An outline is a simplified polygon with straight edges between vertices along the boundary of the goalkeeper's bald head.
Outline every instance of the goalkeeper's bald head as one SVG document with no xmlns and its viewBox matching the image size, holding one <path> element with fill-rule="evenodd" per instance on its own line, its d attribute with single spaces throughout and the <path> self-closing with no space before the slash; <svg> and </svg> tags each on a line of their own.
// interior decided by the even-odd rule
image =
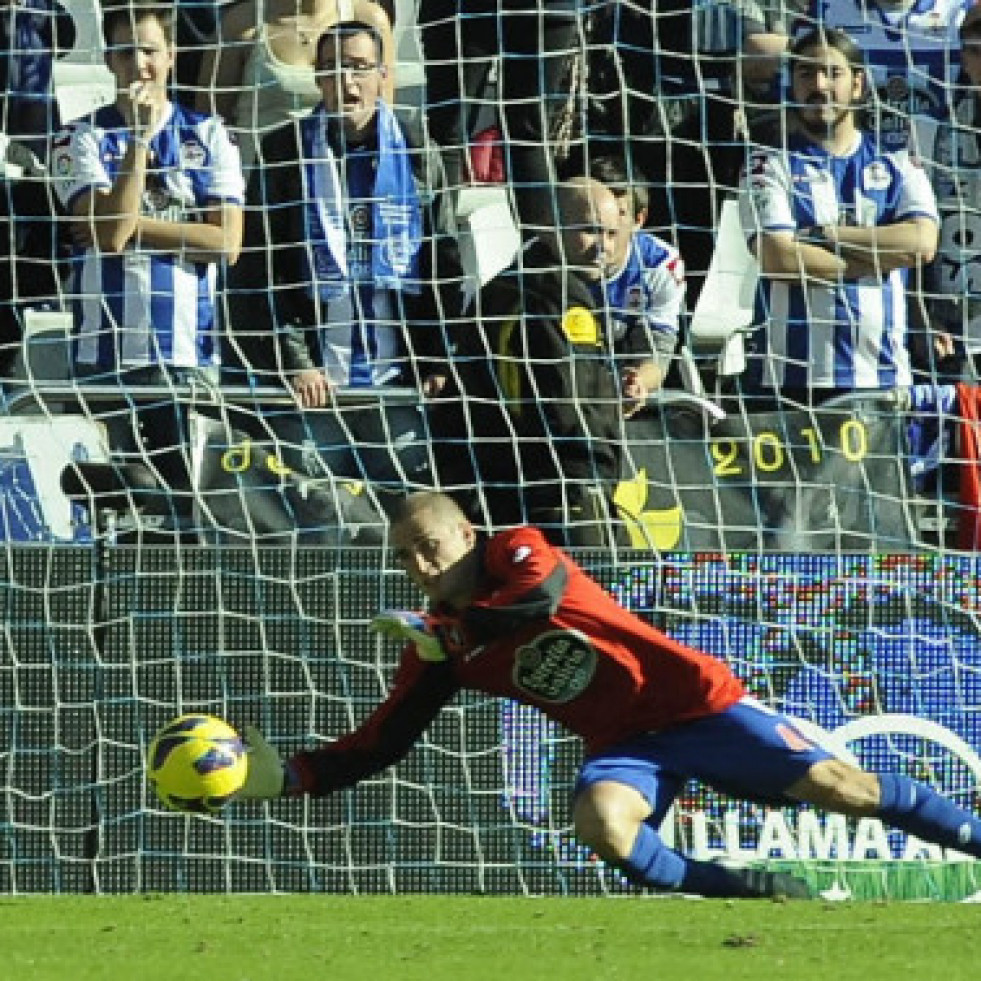
<svg viewBox="0 0 981 981">
<path fill-rule="evenodd" d="M 453 498 L 446 494 L 436 491 L 421 491 L 406 496 L 392 509 L 391 520 L 392 528 L 402 526 L 426 511 L 440 522 L 453 523 L 469 521 L 462 509 Z"/>
<path fill-rule="evenodd" d="M 480 574 L 479 552 L 475 547 L 477 541 L 475 530 L 463 511 L 453 499 L 442 493 L 426 491 L 410 495 L 401 502 L 392 517 L 391 538 L 394 555 L 413 581 L 433 603 L 444 603 L 461 608 L 467 605 L 476 588 Z"/>
</svg>

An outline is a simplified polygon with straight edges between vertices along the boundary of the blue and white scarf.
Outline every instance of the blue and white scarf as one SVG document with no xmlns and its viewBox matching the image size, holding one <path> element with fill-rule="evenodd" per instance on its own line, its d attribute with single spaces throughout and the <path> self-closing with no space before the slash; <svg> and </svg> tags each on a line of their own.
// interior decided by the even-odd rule
<svg viewBox="0 0 981 981">
<path fill-rule="evenodd" d="M 376 287 L 417 294 L 420 290 L 418 272 L 422 233 L 422 214 L 409 153 L 401 128 L 389 107 L 380 99 L 376 105 L 378 162 L 371 201 L 373 238 L 371 253 L 372 276 Z M 305 229 L 312 256 L 310 295 L 329 300 L 348 294 L 350 287 L 347 257 L 346 197 L 336 157 L 327 140 L 328 115 L 322 103 L 300 122 L 304 192 Z"/>
</svg>

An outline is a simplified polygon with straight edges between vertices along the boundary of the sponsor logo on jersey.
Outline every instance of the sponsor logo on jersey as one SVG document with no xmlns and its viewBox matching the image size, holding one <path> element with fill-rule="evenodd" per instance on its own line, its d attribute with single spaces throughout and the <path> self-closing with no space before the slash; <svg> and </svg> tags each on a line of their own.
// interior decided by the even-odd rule
<svg viewBox="0 0 981 981">
<path fill-rule="evenodd" d="M 597 661 L 597 653 L 587 638 L 577 630 L 555 630 L 540 634 L 529 643 L 516 651 L 512 676 L 515 685 L 536 699 L 547 702 L 561 704 L 575 699 L 588 687 L 594 677 Z"/>
<path fill-rule="evenodd" d="M 526 545 L 522 545 L 515 549 L 512 555 L 512 563 L 516 565 L 522 563 L 531 553 L 532 549 Z"/>
<path fill-rule="evenodd" d="M 906 79 L 899 75 L 892 75 L 888 79 L 884 88 L 886 98 L 891 101 L 900 100 L 906 97 L 909 92 L 909 85 Z"/>
</svg>

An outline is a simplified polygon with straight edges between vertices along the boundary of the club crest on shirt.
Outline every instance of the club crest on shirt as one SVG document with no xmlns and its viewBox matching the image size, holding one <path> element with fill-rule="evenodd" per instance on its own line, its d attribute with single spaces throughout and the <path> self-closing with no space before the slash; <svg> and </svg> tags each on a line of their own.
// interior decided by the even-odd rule
<svg viewBox="0 0 981 981">
<path fill-rule="evenodd" d="M 891 183 L 891 177 L 889 169 L 883 161 L 872 161 L 863 169 L 863 186 L 868 190 L 884 190 L 888 189 Z"/>
<path fill-rule="evenodd" d="M 365 235 L 369 232 L 371 224 L 371 217 L 370 208 L 366 203 L 356 202 L 350 207 L 349 214 L 352 229 L 353 233 L 360 236 Z"/>
<path fill-rule="evenodd" d="M 179 152 L 179 158 L 182 169 L 199 169 L 206 165 L 207 157 L 207 152 L 202 144 L 193 140 L 186 140 L 181 144 Z"/>
<path fill-rule="evenodd" d="M 748 173 L 752 176 L 763 176 L 768 173 L 769 155 L 762 153 L 751 154 L 748 166 Z"/>
<path fill-rule="evenodd" d="M 540 634 L 528 644 L 519 648 L 515 654 L 512 678 L 516 686 L 538 700 L 561 704 L 575 699 L 589 686 L 595 673 L 597 661 L 597 653 L 587 638 L 576 630 L 556 630 Z"/>
<path fill-rule="evenodd" d="M 159 184 L 154 184 L 146 187 L 143 196 L 143 214 L 160 217 L 171 205 L 171 197 L 166 187 Z"/>
</svg>

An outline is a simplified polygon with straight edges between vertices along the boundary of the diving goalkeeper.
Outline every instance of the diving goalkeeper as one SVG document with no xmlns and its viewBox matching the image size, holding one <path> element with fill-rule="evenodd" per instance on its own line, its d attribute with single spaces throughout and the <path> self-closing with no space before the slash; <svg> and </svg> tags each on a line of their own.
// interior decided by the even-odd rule
<svg viewBox="0 0 981 981">
<path fill-rule="evenodd" d="M 573 816 L 578 839 L 640 886 L 717 897 L 808 897 L 808 885 L 788 874 L 689 859 L 667 847 L 658 835 L 659 824 L 688 778 L 696 778 L 724 793 L 776 807 L 805 802 L 856 817 L 874 816 L 916 836 L 981 858 L 981 821 L 926 786 L 899 774 L 873 774 L 837 759 L 799 732 L 791 720 L 753 700 L 724 662 L 676 642 L 623 608 L 564 554 L 530 526 L 504 531 L 483 541 L 451 497 L 425 491 L 406 498 L 392 520 L 392 537 L 398 559 L 432 604 L 428 614 L 388 613 L 373 620 L 375 630 L 408 642 L 388 697 L 358 729 L 334 742 L 283 760 L 254 728 L 247 729 L 250 773 L 239 797 L 261 799 L 304 794 L 319 796 L 353 785 L 402 759 L 457 690 L 468 688 L 531 704 L 584 739 L 586 755 L 576 783 Z"/>
</svg>

